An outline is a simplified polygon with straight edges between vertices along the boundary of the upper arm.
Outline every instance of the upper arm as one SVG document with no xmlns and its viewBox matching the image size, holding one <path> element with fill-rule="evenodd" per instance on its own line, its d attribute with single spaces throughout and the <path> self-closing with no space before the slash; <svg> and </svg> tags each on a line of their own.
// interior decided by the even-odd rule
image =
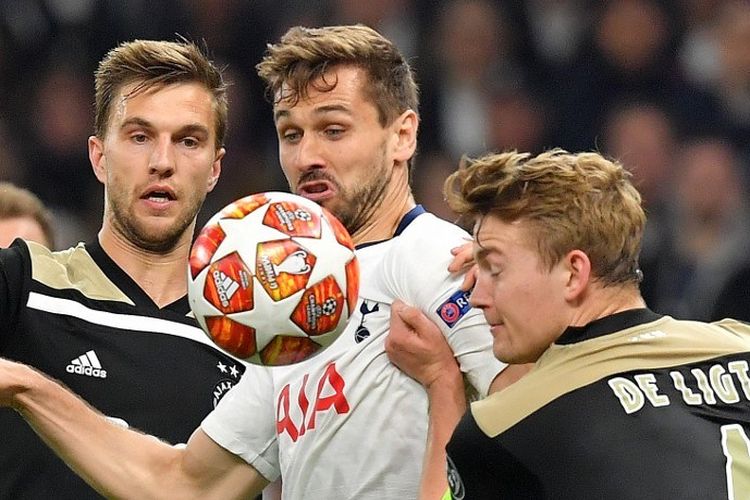
<svg viewBox="0 0 750 500">
<path fill-rule="evenodd" d="M 420 309 L 439 327 L 452 349 L 460 365 L 462 372 L 466 373 L 471 384 L 485 397 L 488 393 L 492 382 L 505 366 L 494 357 L 492 350 L 492 337 L 483 314 L 469 305 L 469 293 L 461 290 L 463 274 L 449 273 L 448 268 L 452 258 L 450 249 L 465 241 L 458 229 L 448 225 L 439 227 L 445 233 L 442 238 L 436 238 L 432 232 L 401 239 L 383 262 L 384 270 L 375 278 L 384 281 L 392 296 Z"/>
<path fill-rule="evenodd" d="M 200 498 L 213 499 L 251 498 L 260 494 L 262 490 L 269 482 L 255 469 L 241 458 L 221 447 L 199 428 L 193 433 L 182 455 L 182 466 L 185 478 L 191 478 L 202 492 Z"/>
<path fill-rule="evenodd" d="M 6 342 L 5 331 L 12 331 L 17 319 L 22 300 L 22 292 L 25 273 L 31 274 L 28 268 L 30 264 L 28 251 L 22 241 L 18 240 L 9 249 L 0 249 L 0 348 Z"/>
</svg>

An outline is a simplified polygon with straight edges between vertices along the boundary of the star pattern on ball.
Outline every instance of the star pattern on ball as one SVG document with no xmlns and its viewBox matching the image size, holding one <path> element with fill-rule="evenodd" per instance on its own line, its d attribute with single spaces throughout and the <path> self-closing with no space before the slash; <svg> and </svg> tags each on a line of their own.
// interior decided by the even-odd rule
<svg viewBox="0 0 750 500">
<path fill-rule="evenodd" d="M 302 290 L 278 302 L 274 301 L 266 292 L 258 280 L 254 280 L 254 295 L 255 303 L 252 310 L 226 315 L 232 320 L 256 329 L 256 347 L 259 352 L 277 335 L 308 337 L 291 319 L 292 314 L 305 290 Z"/>
<path fill-rule="evenodd" d="M 332 275 L 341 289 L 345 292 L 347 280 L 346 277 L 346 267 L 342 263 L 348 264 L 354 257 L 354 251 L 339 243 L 328 221 L 322 218 L 321 231 L 321 238 L 294 237 L 292 239 L 316 256 L 324 256 L 325 258 L 319 257 L 308 281 L 308 286 L 315 284 L 330 275 Z M 329 262 L 331 265 L 324 265 Z"/>
<path fill-rule="evenodd" d="M 256 260 L 257 245 L 248 245 L 248 241 L 268 241 L 288 239 L 288 235 L 278 230 L 263 224 L 263 219 L 272 203 L 268 203 L 240 219 L 228 218 L 221 219 L 217 222 L 226 235 L 211 261 L 216 261 L 233 252 L 237 251 L 251 273 L 255 273 L 254 264 Z"/>
<path fill-rule="evenodd" d="M 202 328 L 206 331 L 205 317 L 218 316 L 223 316 L 223 313 L 219 309 L 215 307 L 207 300 L 201 300 L 196 297 L 190 297 L 190 305 L 195 317 L 199 322 Z M 209 272 L 211 266 L 208 266 L 200 272 L 196 279 L 196 282 L 205 284 L 205 280 L 204 276 Z M 204 290 L 200 290 L 201 294 Z"/>
</svg>

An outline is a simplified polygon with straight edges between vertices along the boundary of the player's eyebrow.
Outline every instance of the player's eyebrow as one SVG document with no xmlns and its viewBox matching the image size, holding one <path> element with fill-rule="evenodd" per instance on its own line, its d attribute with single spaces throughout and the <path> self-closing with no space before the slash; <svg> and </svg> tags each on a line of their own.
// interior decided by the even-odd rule
<svg viewBox="0 0 750 500">
<path fill-rule="evenodd" d="M 180 136 L 191 135 L 202 135 L 208 137 L 210 133 L 209 129 L 204 125 L 200 123 L 191 123 L 184 125 L 177 130 L 176 135 Z M 153 123 L 140 117 L 131 117 L 125 120 L 124 120 L 120 127 L 121 130 L 131 126 L 136 126 L 151 130 L 155 129 Z"/>
<path fill-rule="evenodd" d="M 198 123 L 190 123 L 192 124 L 187 124 L 182 127 L 177 131 L 177 135 L 199 135 L 207 137 L 210 135 L 210 131 L 205 125 Z"/>
<path fill-rule="evenodd" d="M 130 126 L 138 126 L 150 129 L 154 128 L 153 124 L 149 121 L 139 117 L 130 117 L 122 122 L 120 126 L 120 130 L 126 128 Z"/>
<path fill-rule="evenodd" d="M 339 104 L 329 104 L 318 107 L 316 107 L 313 111 L 314 114 L 319 115 L 323 115 L 328 113 L 337 112 L 342 112 L 351 115 L 352 113 L 351 109 L 347 106 Z M 275 111 L 274 112 L 274 121 L 277 122 L 283 118 L 289 118 L 291 115 L 291 111 L 288 109 L 280 109 Z"/>
<path fill-rule="evenodd" d="M 490 252 L 490 250 L 485 247 L 479 246 L 474 252 L 474 259 L 477 264 L 482 265 L 487 262 L 487 258 Z"/>
</svg>

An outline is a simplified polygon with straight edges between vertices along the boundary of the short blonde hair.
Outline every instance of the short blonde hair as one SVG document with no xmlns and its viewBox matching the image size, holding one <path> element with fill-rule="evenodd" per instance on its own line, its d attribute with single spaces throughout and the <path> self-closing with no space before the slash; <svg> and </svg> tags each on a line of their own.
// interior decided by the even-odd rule
<svg viewBox="0 0 750 500">
<path fill-rule="evenodd" d="M 42 231 L 47 242 L 46 246 L 54 249 L 55 237 L 52 227 L 52 215 L 39 198 L 30 191 L 7 182 L 0 182 L 0 220 L 19 218 L 26 217 L 33 219 L 38 224 Z"/>
<path fill-rule="evenodd" d="M 105 137 L 114 101 L 123 87 L 129 84 L 138 82 L 137 86 L 129 95 L 134 95 L 145 90 L 174 83 L 187 82 L 200 83 L 212 94 L 214 105 L 216 136 L 216 149 L 220 148 L 224 143 L 227 128 L 228 104 L 226 92 L 227 88 L 220 69 L 216 67 L 196 44 L 186 41 L 175 41 L 135 40 L 123 43 L 108 52 L 101 61 L 95 74 L 95 133 L 100 139 Z"/>
<path fill-rule="evenodd" d="M 460 215 L 476 221 L 487 215 L 495 216 L 505 222 L 523 221 L 529 223 L 530 233 L 535 240 L 542 262 L 550 268 L 571 250 L 578 249 L 586 253 L 591 261 L 593 275 L 605 285 L 641 281 L 638 260 L 646 217 L 642 207 L 640 195 L 631 182 L 629 172 L 618 162 L 609 160 L 594 152 L 572 154 L 561 149 L 553 149 L 537 156 L 513 151 L 488 155 L 474 159 L 463 158 L 461 167 L 446 179 L 444 190 L 449 206 Z"/>
</svg>

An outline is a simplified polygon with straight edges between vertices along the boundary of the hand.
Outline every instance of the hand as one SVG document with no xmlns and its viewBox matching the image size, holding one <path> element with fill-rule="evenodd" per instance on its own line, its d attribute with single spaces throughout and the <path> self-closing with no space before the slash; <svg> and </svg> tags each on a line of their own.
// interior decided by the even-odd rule
<svg viewBox="0 0 750 500">
<path fill-rule="evenodd" d="M 444 336 L 438 327 L 418 309 L 407 305 L 399 300 L 395 300 L 391 307 L 390 331 L 385 341 L 385 349 L 392 363 L 408 375 L 428 388 L 441 378 L 460 376 L 460 371 L 452 351 Z"/>
<path fill-rule="evenodd" d="M 467 291 L 474 287 L 476 280 L 476 266 L 473 255 L 473 249 L 472 242 L 470 241 L 460 246 L 452 249 L 451 253 L 454 257 L 448 267 L 448 271 L 452 273 L 458 273 L 465 272 L 466 274 L 461 285 L 462 290 Z"/>
</svg>

